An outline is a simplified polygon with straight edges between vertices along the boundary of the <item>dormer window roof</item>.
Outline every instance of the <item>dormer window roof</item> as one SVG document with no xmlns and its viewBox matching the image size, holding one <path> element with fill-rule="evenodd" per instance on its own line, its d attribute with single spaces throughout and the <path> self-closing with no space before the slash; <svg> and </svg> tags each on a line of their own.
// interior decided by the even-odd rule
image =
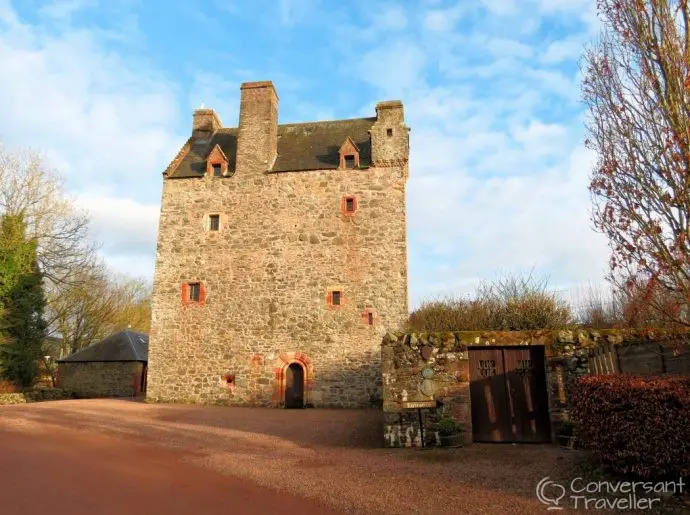
<svg viewBox="0 0 690 515">
<path fill-rule="evenodd" d="M 206 174 L 207 176 L 216 177 L 223 177 L 227 175 L 228 167 L 228 160 L 225 154 L 219 145 L 217 143 L 210 153 L 207 159 Z"/>
<path fill-rule="evenodd" d="M 347 168 L 354 169 L 358 169 L 360 166 L 359 148 L 354 142 L 351 137 L 348 136 L 345 141 L 341 146 L 339 152 L 340 159 L 339 162 L 339 168 L 343 169 Z"/>
</svg>

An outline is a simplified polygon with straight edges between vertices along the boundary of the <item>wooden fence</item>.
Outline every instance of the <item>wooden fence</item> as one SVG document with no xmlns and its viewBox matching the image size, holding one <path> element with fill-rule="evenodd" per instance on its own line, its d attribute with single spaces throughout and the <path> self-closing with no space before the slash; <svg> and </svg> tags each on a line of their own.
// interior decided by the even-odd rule
<svg viewBox="0 0 690 515">
<path fill-rule="evenodd" d="M 651 343 L 646 342 L 622 345 L 605 345 L 589 350 L 589 366 L 591 374 L 611 374 L 620 373 L 643 374 L 673 374 L 690 375 L 690 349 L 686 343 L 682 353 L 676 352 L 677 348 L 674 342 Z"/>
</svg>

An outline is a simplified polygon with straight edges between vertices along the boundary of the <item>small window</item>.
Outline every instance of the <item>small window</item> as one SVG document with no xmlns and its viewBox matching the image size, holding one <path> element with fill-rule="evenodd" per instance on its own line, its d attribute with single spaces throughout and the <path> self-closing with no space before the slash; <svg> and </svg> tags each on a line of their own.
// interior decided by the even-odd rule
<svg viewBox="0 0 690 515">
<path fill-rule="evenodd" d="M 222 165 L 218 163 L 219 164 L 214 164 L 212 165 L 213 171 L 213 176 L 216 177 L 221 177 L 222 175 Z"/>
<path fill-rule="evenodd" d="M 344 158 L 345 168 L 354 168 L 355 166 L 355 156 L 353 155 L 345 155 Z"/>
<path fill-rule="evenodd" d="M 346 211 L 351 213 L 355 211 L 355 203 L 354 198 L 353 198 L 349 197 L 351 198 L 346 198 Z"/>
<path fill-rule="evenodd" d="M 333 291 L 332 294 L 332 304 L 335 305 L 341 305 L 341 298 L 342 292 L 338 291 Z"/>
<path fill-rule="evenodd" d="M 393 130 L 392 128 L 388 128 L 387 131 L 387 135 L 388 137 L 392 137 L 393 135 Z"/>
<path fill-rule="evenodd" d="M 372 312 L 368 312 L 367 315 L 367 324 L 369 325 L 373 325 L 374 321 L 374 316 Z"/>
<path fill-rule="evenodd" d="M 200 283 L 190 283 L 189 286 L 189 301 L 194 302 L 199 302 L 200 300 Z"/>
<path fill-rule="evenodd" d="M 212 215 L 209 215 L 209 230 L 212 231 L 217 231 L 219 230 L 220 222 L 220 215 L 216 214 Z"/>
</svg>

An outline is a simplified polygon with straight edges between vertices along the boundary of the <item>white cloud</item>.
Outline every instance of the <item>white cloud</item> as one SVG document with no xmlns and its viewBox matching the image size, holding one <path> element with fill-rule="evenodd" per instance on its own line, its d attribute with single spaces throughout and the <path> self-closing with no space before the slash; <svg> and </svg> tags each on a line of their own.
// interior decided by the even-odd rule
<svg viewBox="0 0 690 515">
<path fill-rule="evenodd" d="M 507 57 L 528 58 L 532 55 L 533 51 L 531 47 L 518 41 L 504 38 L 497 38 L 487 41 L 487 49 L 494 55 L 498 57 Z"/>
<path fill-rule="evenodd" d="M 59 22 L 70 22 L 72 15 L 86 7 L 94 5 L 94 0 L 61 0 L 51 2 L 39 8 L 38 11 L 39 16 L 50 18 L 51 20 Z"/>
<path fill-rule="evenodd" d="M 176 87 L 131 58 L 125 60 L 113 51 L 105 51 L 96 32 L 66 27 L 55 34 L 45 32 L 41 27 L 23 23 L 6 3 L 0 5 L 0 17 L 6 24 L 0 26 L 0 66 L 4 76 L 13 79 L 0 81 L 0 134 L 8 146 L 39 148 L 44 151 L 53 165 L 66 175 L 68 188 L 93 214 L 93 236 L 104 242 L 103 254 L 113 257 L 135 256 L 152 266 L 141 275 L 152 275 L 158 200 L 160 196 L 161 173 L 176 152 L 187 134 L 176 133 L 180 115 Z M 76 4 L 51 13 L 65 20 Z"/>
<path fill-rule="evenodd" d="M 423 25 L 427 30 L 441 32 L 452 30 L 466 12 L 467 10 L 463 4 L 459 3 L 456 6 L 445 9 L 435 9 L 427 11 L 424 15 Z"/>
<path fill-rule="evenodd" d="M 91 221 L 90 232 L 93 240 L 103 242 L 102 252 L 107 259 L 109 264 L 121 272 L 147 277 L 152 276 L 160 206 L 156 204 L 145 204 L 126 197 L 117 197 L 87 194 L 81 194 L 77 203 L 91 214 Z M 146 263 L 147 268 L 133 267 L 131 263 L 141 264 Z"/>
<path fill-rule="evenodd" d="M 382 30 L 387 30 L 400 31 L 406 29 L 408 24 L 407 16 L 403 8 L 397 5 L 388 5 L 381 10 L 377 15 L 377 26 Z"/>
<path fill-rule="evenodd" d="M 490 11 L 495 14 L 500 15 L 509 15 L 515 13 L 517 10 L 517 5 L 515 0 L 481 0 L 481 3 Z"/>
<path fill-rule="evenodd" d="M 578 59 L 583 50 L 584 42 L 582 37 L 571 37 L 551 42 L 543 53 L 540 58 L 541 62 L 548 64 L 558 64 L 565 61 L 570 61 Z"/>
<path fill-rule="evenodd" d="M 367 53 L 362 57 L 358 69 L 360 77 L 383 91 L 386 95 L 395 96 L 406 90 L 423 84 L 425 67 L 427 63 L 427 57 L 420 47 L 410 41 L 400 40 L 377 48 Z"/>
<path fill-rule="evenodd" d="M 503 270 L 528 270 L 535 266 L 538 275 L 551 272 L 556 283 L 568 285 L 602 277 L 606 268 L 608 253 L 605 237 L 591 231 L 588 225 L 589 201 L 587 189 L 587 177 L 593 157 L 581 147 L 575 147 L 568 161 L 557 167 L 518 177 L 483 179 L 469 176 L 466 171 L 456 168 L 450 173 L 419 177 L 412 168 L 408 189 L 408 223 L 417 254 L 426 258 L 425 283 L 413 283 L 412 295 L 416 302 L 431 294 L 447 292 L 446 281 L 458 293 L 471 293 L 480 278 L 491 278 Z M 451 270 L 432 266 L 436 262 L 451 266 Z"/>
</svg>

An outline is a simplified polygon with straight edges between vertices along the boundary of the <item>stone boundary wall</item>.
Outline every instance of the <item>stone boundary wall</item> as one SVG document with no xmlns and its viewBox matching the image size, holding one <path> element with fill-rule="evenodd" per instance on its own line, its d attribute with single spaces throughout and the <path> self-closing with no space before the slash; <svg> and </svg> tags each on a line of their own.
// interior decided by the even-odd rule
<svg viewBox="0 0 690 515">
<path fill-rule="evenodd" d="M 83 398 L 114 397 L 134 397 L 140 393 L 141 376 L 143 372 L 143 363 L 139 362 L 63 362 L 58 364 L 59 386 L 71 392 L 76 396 Z"/>
<path fill-rule="evenodd" d="M 563 422 L 568 420 L 568 401 L 570 388 L 577 377 L 590 373 L 589 356 L 592 348 L 647 342 L 659 342 L 683 339 L 688 333 L 653 330 L 642 331 L 614 329 L 599 330 L 577 329 L 576 330 L 503 332 L 499 331 L 476 331 L 429 333 L 387 333 L 382 340 L 382 370 L 384 425 L 384 442 L 386 447 L 421 447 L 424 433 L 424 445 L 439 445 L 439 439 L 433 424 L 443 417 L 450 416 L 463 425 L 466 445 L 472 443 L 472 419 L 470 397 L 469 349 L 485 346 L 544 346 L 546 377 L 552 440 Z M 433 368 L 436 390 L 432 396 L 425 396 L 420 390 L 420 372 L 424 366 Z M 418 410 L 402 408 L 412 402 L 439 401 L 440 407 L 424 409 L 423 423 L 420 427 Z M 431 359 L 424 360 L 420 351 L 426 346 Z"/>
</svg>

